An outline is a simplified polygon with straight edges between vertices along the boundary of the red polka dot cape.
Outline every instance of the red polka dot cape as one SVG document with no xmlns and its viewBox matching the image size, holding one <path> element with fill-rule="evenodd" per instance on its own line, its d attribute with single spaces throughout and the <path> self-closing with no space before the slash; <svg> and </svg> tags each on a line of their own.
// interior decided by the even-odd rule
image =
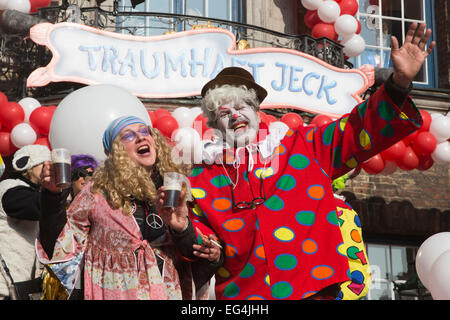
<svg viewBox="0 0 450 320">
<path fill-rule="evenodd" d="M 408 98 L 401 110 L 391 101 L 383 86 L 366 101 L 355 107 L 351 113 L 323 127 L 301 127 L 296 131 L 288 130 L 266 164 L 257 152 L 253 153 L 254 163 L 252 170 L 248 170 L 248 152 L 242 153 L 245 158 L 237 169 L 232 164 L 203 164 L 195 167 L 190 180 L 195 202 L 190 214 L 195 226 L 204 233 L 216 233 L 225 247 L 225 262 L 216 272 L 216 299 L 301 299 L 313 294 L 327 286 L 349 280 L 349 265 L 346 257 L 338 252 L 338 248 L 343 242 L 337 218 L 336 205 L 331 186 L 331 181 L 393 144 L 420 127 L 422 121 L 419 113 L 413 102 Z M 249 202 L 265 193 L 266 201 L 253 209 L 232 209 L 232 190 L 236 203 L 243 201 Z M 264 176 L 262 189 L 260 175 Z"/>
</svg>

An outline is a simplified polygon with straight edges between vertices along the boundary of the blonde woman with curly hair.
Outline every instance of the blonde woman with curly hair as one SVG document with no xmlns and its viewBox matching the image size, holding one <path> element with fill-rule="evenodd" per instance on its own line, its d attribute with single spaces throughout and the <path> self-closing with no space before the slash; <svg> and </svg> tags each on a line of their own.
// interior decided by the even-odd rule
<svg viewBox="0 0 450 320">
<path fill-rule="evenodd" d="M 107 158 L 103 164 L 95 170 L 93 178 L 74 199 L 66 213 L 61 199 L 61 191 L 54 185 L 54 176 L 51 164 L 46 162 L 43 172 L 42 183 L 44 189 L 42 200 L 41 232 L 37 244 L 37 249 L 41 262 L 51 265 L 51 270 L 61 282 L 69 296 L 75 297 L 80 295 L 80 289 L 73 289 L 79 279 L 83 299 L 129 299 L 147 300 L 208 298 L 208 280 L 223 261 L 220 249 L 207 239 L 203 239 L 203 246 L 198 245 L 195 231 L 189 218 L 186 200 L 186 191 L 182 191 L 178 208 L 162 211 L 164 192 L 162 177 L 166 171 L 188 174 L 189 168 L 176 165 L 172 159 L 170 147 L 158 131 L 147 126 L 143 120 L 133 116 L 124 116 L 113 121 L 104 132 L 103 144 Z M 84 271 L 80 272 L 83 265 Z"/>
</svg>

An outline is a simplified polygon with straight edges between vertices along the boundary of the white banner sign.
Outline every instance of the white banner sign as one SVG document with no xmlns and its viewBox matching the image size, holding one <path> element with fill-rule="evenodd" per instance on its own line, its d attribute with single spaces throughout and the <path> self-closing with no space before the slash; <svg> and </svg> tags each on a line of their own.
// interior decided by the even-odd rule
<svg viewBox="0 0 450 320">
<path fill-rule="evenodd" d="M 223 29 L 200 29 L 159 36 L 146 37 L 126 35 L 104 31 L 75 23 L 63 23 L 57 24 L 43 23 L 33 27 L 30 32 L 31 39 L 36 43 L 47 46 L 53 54 L 51 62 L 45 67 L 39 68 L 30 75 L 27 82 L 28 86 L 44 86 L 53 81 L 68 81 L 89 84 L 113 84 L 123 87 L 139 97 L 154 98 L 168 98 L 198 96 L 204 84 L 216 76 L 226 66 L 241 66 L 253 74 L 256 81 L 268 91 L 268 95 L 261 108 L 287 107 L 299 109 L 313 113 L 339 115 L 347 113 L 358 103 L 362 101 L 359 96 L 373 83 L 374 77 L 373 67 L 367 65 L 360 69 L 341 69 L 330 65 L 319 59 L 295 50 L 279 48 L 256 48 L 244 50 L 236 50 L 236 39 L 230 31 Z"/>
</svg>

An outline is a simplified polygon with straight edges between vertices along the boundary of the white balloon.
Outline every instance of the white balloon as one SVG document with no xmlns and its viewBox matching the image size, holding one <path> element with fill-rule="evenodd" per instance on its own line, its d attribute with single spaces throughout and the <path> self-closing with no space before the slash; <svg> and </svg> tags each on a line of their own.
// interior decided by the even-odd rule
<svg viewBox="0 0 450 320">
<path fill-rule="evenodd" d="M 18 103 L 21 105 L 24 111 L 25 115 L 24 122 L 28 123 L 29 122 L 29 118 L 32 112 L 32 111 L 41 106 L 40 102 L 37 100 L 31 97 L 28 97 L 21 99 Z"/>
<path fill-rule="evenodd" d="M 438 143 L 434 151 L 432 152 L 431 157 L 437 164 L 444 165 L 450 163 L 450 142 L 446 141 L 440 143 Z"/>
<path fill-rule="evenodd" d="M 0 10 L 4 10 L 7 9 L 8 4 L 8 0 L 0 0 Z"/>
<path fill-rule="evenodd" d="M 430 290 L 430 276 L 431 268 L 434 263 L 441 254 L 446 251 L 450 249 L 450 232 L 442 232 L 433 235 L 424 241 L 417 252 L 415 264 L 417 273 L 422 283 L 426 288 Z"/>
<path fill-rule="evenodd" d="M 202 142 L 199 133 L 195 129 L 188 127 L 183 127 L 178 129 L 173 133 L 172 140 L 175 144 L 172 153 L 172 159 L 177 162 L 178 161 L 191 164 L 194 163 L 201 163 L 202 157 Z"/>
<path fill-rule="evenodd" d="M 429 290 L 434 300 L 450 300 L 450 250 L 447 250 L 439 256 L 433 264 L 430 273 L 429 277 L 430 282 L 430 286 Z"/>
<path fill-rule="evenodd" d="M 330 23 L 334 22 L 340 15 L 340 7 L 336 2 L 331 0 L 328 0 L 321 3 L 317 10 L 317 13 L 319 17 L 323 22 Z"/>
<path fill-rule="evenodd" d="M 195 107 L 190 109 L 190 114 L 193 122 L 195 119 L 195 118 L 201 114 L 203 114 L 202 109 L 199 107 Z"/>
<path fill-rule="evenodd" d="M 90 154 L 100 161 L 104 160 L 106 157 L 103 150 L 102 138 L 105 130 L 111 121 L 121 116 L 132 115 L 140 118 L 149 125 L 151 125 L 151 120 L 145 107 L 139 99 L 126 90 L 120 87 L 112 85 L 93 85 L 84 87 L 73 92 L 66 96 L 60 103 L 56 109 L 51 122 L 49 136 L 50 143 L 53 148 L 66 148 L 70 150 L 71 154 Z"/>
<path fill-rule="evenodd" d="M 17 125 L 11 130 L 11 141 L 17 148 L 21 148 L 27 145 L 33 145 L 37 138 L 37 134 L 36 133 L 31 126 L 27 123 L 21 123 Z"/>
<path fill-rule="evenodd" d="M 178 107 L 172 112 L 172 116 L 177 120 L 179 127 L 180 128 L 187 127 L 191 127 L 192 125 L 193 120 L 191 116 L 190 110 L 186 107 Z"/>
<path fill-rule="evenodd" d="M 357 20 L 352 16 L 348 14 L 345 14 L 338 17 L 335 22 L 334 25 L 336 33 L 342 37 L 355 34 L 357 30 L 358 26 Z"/>
<path fill-rule="evenodd" d="M 450 138 L 450 118 L 443 115 L 439 116 L 441 117 L 436 117 L 432 118 L 432 120 L 430 124 L 429 132 L 434 135 L 437 140 L 438 143 L 446 140 Z"/>
<path fill-rule="evenodd" d="M 364 51 L 365 47 L 365 41 L 360 35 L 356 34 L 349 39 L 349 40 L 345 42 L 343 51 L 346 56 L 351 57 L 355 57 L 359 55 Z"/>
<path fill-rule="evenodd" d="M 320 5 L 323 1 L 324 0 L 301 0 L 302 5 L 307 9 L 310 10 L 314 10 L 318 9 Z"/>
<path fill-rule="evenodd" d="M 29 13 L 31 8 L 31 5 L 29 0 L 9 0 L 7 5 L 7 9 L 21 11 L 19 12 L 25 13 Z"/>
</svg>

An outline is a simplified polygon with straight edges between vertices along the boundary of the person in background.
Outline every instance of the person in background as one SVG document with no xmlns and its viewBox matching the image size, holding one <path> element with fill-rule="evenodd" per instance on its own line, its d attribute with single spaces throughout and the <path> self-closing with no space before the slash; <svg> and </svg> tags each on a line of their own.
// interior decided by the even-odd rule
<svg viewBox="0 0 450 320">
<path fill-rule="evenodd" d="M 30 281 L 38 277 L 40 272 L 36 258 L 34 243 L 39 231 L 40 205 L 40 179 L 43 163 L 51 159 L 50 151 L 46 146 L 36 145 L 27 145 L 15 152 L 12 162 L 13 170 L 8 178 L 0 182 L 0 253 L 2 261 L 0 279 L 0 299 L 15 299 L 13 289 L 12 282 Z"/>
<path fill-rule="evenodd" d="M 188 174 L 188 168 L 178 166 L 171 160 L 171 148 L 157 130 L 148 127 L 144 121 L 134 116 L 124 116 L 112 121 L 104 133 L 103 144 L 107 157 L 103 165 L 96 169 L 93 178 L 73 200 L 66 212 L 61 190 L 55 186 L 51 163 L 46 163 L 43 171 L 42 214 L 40 221 L 41 230 L 36 246 L 41 263 L 52 264 L 52 270 L 67 290 L 69 297 L 79 274 L 80 266 L 84 263 L 83 282 L 84 299 L 89 300 L 123 299 L 128 300 L 154 300 L 207 298 L 209 278 L 221 263 L 221 251 L 206 238 L 203 246 L 198 245 L 195 231 L 189 218 L 185 198 L 186 192 L 182 190 L 179 207 L 162 213 L 163 196 L 162 177 L 166 171 Z"/>
<path fill-rule="evenodd" d="M 72 199 L 82 190 L 92 176 L 98 164 L 97 160 L 93 156 L 85 154 L 80 154 L 76 155 L 71 155 L 71 172 L 72 190 L 71 195 Z"/>
<path fill-rule="evenodd" d="M 71 181 L 72 183 L 71 188 L 68 188 L 62 191 L 62 197 L 67 196 L 66 205 L 66 210 L 70 205 L 70 204 L 79 192 L 81 191 L 91 178 L 98 164 L 97 160 L 93 156 L 86 154 L 71 155 Z M 42 300 L 66 300 L 68 295 L 66 290 L 52 270 L 52 264 L 45 264 L 42 276 Z M 83 268 L 80 269 L 81 274 L 74 286 L 74 288 L 70 296 L 71 300 L 83 300 L 82 283 L 82 274 Z"/>
</svg>

